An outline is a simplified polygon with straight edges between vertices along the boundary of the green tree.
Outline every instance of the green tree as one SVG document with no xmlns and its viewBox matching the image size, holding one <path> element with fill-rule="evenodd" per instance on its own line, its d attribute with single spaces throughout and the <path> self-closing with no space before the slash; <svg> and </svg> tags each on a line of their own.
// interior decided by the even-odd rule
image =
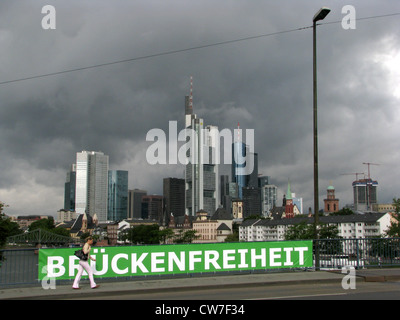
<svg viewBox="0 0 400 320">
<path fill-rule="evenodd" d="M 4 203 L 0 201 L 0 248 L 4 246 L 6 243 L 6 239 L 10 236 L 16 235 L 22 233 L 22 231 L 17 223 L 11 221 L 11 219 L 4 214 L 3 211 L 5 207 L 8 207 Z M 1 252 L 0 253 L 0 265 L 3 258 Z"/>
<path fill-rule="evenodd" d="M 33 222 L 29 227 L 28 230 L 30 232 L 39 229 L 45 230 L 53 233 L 59 235 L 63 236 L 70 237 L 70 235 L 69 231 L 64 228 L 60 227 L 55 227 L 54 218 L 50 216 L 51 217 L 41 219 Z"/>
<path fill-rule="evenodd" d="M 22 231 L 17 223 L 10 220 L 11 219 L 7 217 L 3 214 L 0 214 L 0 247 L 3 247 L 6 243 L 6 239 L 11 236 L 17 235 L 22 233 Z"/>
<path fill-rule="evenodd" d="M 86 233 L 82 233 L 80 237 L 80 238 L 82 241 L 83 242 L 84 242 L 86 238 L 90 236 L 90 232 L 84 232 Z"/>
<path fill-rule="evenodd" d="M 28 229 L 29 232 L 33 231 L 37 229 L 43 229 L 49 231 L 53 231 L 51 230 L 55 228 L 54 222 L 54 218 L 50 217 L 49 218 L 45 218 L 35 221 L 32 223 L 30 225 Z"/>
<path fill-rule="evenodd" d="M 19 227 L 19 225 L 15 222 L 11 221 L 11 219 L 4 214 L 3 211 L 5 207 L 9 207 L 0 201 L 0 247 L 5 246 L 7 237 L 20 234 L 22 233 L 22 231 Z"/>
<path fill-rule="evenodd" d="M 70 232 L 66 229 L 61 227 L 57 227 L 51 230 L 51 231 L 56 234 L 62 236 L 66 237 L 70 237 Z"/>
<path fill-rule="evenodd" d="M 235 223 L 233 223 L 232 228 L 232 234 L 227 236 L 225 240 L 225 242 L 239 242 L 239 224 Z"/>
<path fill-rule="evenodd" d="M 199 237 L 200 236 L 196 235 L 197 230 L 187 230 L 185 231 L 181 229 L 176 236 L 175 241 L 175 243 L 179 244 L 188 243 L 193 243 L 191 242 Z"/>
<path fill-rule="evenodd" d="M 239 234 L 237 233 L 233 233 L 231 234 L 226 237 L 224 242 L 239 242 Z"/>
<path fill-rule="evenodd" d="M 4 208 L 9 206 L 7 205 L 1 201 L 0 202 L 0 215 L 4 214 L 3 213 Z"/>
<path fill-rule="evenodd" d="M 392 221 L 390 226 L 386 232 L 386 235 L 390 237 L 400 237 L 400 198 L 394 198 L 393 200 L 393 204 L 395 208 L 395 212 L 393 215 L 394 221 Z"/>
<path fill-rule="evenodd" d="M 160 241 L 165 244 L 169 238 L 170 239 L 173 238 L 175 235 L 174 231 L 172 229 L 168 228 L 164 229 L 159 231 L 160 238 Z"/>
<path fill-rule="evenodd" d="M 313 225 L 310 225 L 305 222 L 301 222 L 301 223 L 288 227 L 288 228 L 285 233 L 285 240 L 306 240 L 313 239 L 314 237 L 314 230 Z"/>
<path fill-rule="evenodd" d="M 126 233 L 126 234 L 123 240 L 127 240 L 132 242 L 134 244 L 159 244 L 161 238 L 160 234 L 159 227 L 156 223 L 152 225 L 141 225 L 130 228 Z"/>
<path fill-rule="evenodd" d="M 285 234 L 285 240 L 310 240 L 314 239 L 314 224 L 306 224 L 306 222 L 302 222 L 292 226 L 290 226 L 287 230 Z M 337 226 L 332 226 L 325 224 L 320 224 L 318 231 L 321 239 L 335 239 L 339 238 Z"/>
<path fill-rule="evenodd" d="M 331 215 L 351 215 L 355 213 L 350 209 L 348 208 L 342 208 L 342 209 L 336 212 L 328 214 Z"/>
</svg>

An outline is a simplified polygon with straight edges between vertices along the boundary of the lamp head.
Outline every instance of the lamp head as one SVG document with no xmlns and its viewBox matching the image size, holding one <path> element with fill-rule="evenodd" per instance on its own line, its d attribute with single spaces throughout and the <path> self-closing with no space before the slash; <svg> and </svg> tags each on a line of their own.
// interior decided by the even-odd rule
<svg viewBox="0 0 400 320">
<path fill-rule="evenodd" d="M 322 7 L 314 16 L 313 18 L 313 22 L 320 21 L 318 20 L 323 20 L 329 13 L 331 11 L 330 9 L 326 7 Z"/>
</svg>

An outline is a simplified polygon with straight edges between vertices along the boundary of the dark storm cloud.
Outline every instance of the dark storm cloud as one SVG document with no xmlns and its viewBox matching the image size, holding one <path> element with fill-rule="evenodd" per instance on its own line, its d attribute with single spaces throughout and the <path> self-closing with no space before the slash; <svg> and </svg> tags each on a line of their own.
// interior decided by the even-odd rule
<svg viewBox="0 0 400 320">
<path fill-rule="evenodd" d="M 15 83 L 0 85 L 0 200 L 10 204 L 9 213 L 26 213 L 34 207 L 37 213 L 53 214 L 62 206 L 65 175 L 77 152 L 84 150 L 100 150 L 110 155 L 110 168 L 129 170 L 129 188 L 145 188 L 151 193 L 162 193 L 162 178 L 166 176 L 183 176 L 183 167 L 178 165 L 150 166 L 146 161 L 145 152 L 150 143 L 145 141 L 147 132 L 153 128 L 161 128 L 168 134 L 168 120 L 177 120 L 181 130 L 183 123 L 184 97 L 189 91 L 189 77 L 194 76 L 194 110 L 206 123 L 234 130 L 239 122 L 242 129 L 255 129 L 256 150 L 259 154 L 259 172 L 270 177 L 283 193 L 290 178 L 293 193 L 304 198 L 305 212 L 312 201 L 312 30 L 305 29 L 273 36 L 145 59 Z M 0 81 L 4 81 L 89 66 L 236 39 L 311 26 L 311 18 L 321 5 L 319 1 L 150 1 L 53 1 L 57 14 L 57 30 L 41 29 L 42 9 L 46 1 L 17 1 L 3 1 L 0 5 Z M 383 61 L 399 52 L 398 17 L 357 21 L 357 30 L 344 30 L 341 25 L 342 7 L 351 3 L 356 9 L 358 18 L 400 11 L 396 0 L 388 1 L 337 1 L 325 4 L 333 10 L 325 22 L 338 22 L 318 27 L 319 144 L 320 150 L 320 199 L 324 198 L 326 188 L 332 180 L 342 204 L 352 203 L 351 176 L 339 176 L 346 172 L 367 172 L 362 162 L 377 162 L 383 165 L 373 167 L 374 178 L 380 182 L 379 200 L 389 201 L 399 193 L 397 166 L 398 158 L 398 98 L 393 93 L 394 80 Z M 48 192 L 52 195 L 51 204 L 38 197 Z"/>
</svg>

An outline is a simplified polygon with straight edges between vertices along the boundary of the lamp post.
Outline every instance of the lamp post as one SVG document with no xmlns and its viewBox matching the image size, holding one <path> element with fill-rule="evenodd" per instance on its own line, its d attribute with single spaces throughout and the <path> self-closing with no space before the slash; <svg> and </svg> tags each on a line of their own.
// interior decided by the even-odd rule
<svg viewBox="0 0 400 320">
<path fill-rule="evenodd" d="M 317 66 L 316 57 L 317 53 L 316 50 L 316 31 L 317 21 L 323 20 L 329 13 L 331 9 L 323 7 L 313 16 L 313 119 L 314 141 L 314 239 L 318 240 L 318 224 L 319 202 L 318 172 L 318 145 L 317 114 Z M 317 240 L 315 250 L 315 266 L 318 271 L 319 268 L 319 245 Z"/>
</svg>

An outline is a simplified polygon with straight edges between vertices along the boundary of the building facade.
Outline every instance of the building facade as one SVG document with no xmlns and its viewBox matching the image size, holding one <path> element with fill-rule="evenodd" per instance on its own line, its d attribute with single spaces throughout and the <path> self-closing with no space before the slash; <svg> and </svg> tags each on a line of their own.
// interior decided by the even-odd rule
<svg viewBox="0 0 400 320">
<path fill-rule="evenodd" d="M 67 174 L 65 185 L 64 204 L 64 210 L 67 211 L 75 211 L 75 205 L 76 173 L 76 164 L 72 164 L 70 170 Z"/>
<path fill-rule="evenodd" d="M 251 187 L 247 186 L 249 187 L 244 187 L 242 188 L 243 200 L 243 218 L 246 218 L 250 216 L 257 215 L 257 216 L 261 215 L 261 205 L 260 192 L 260 188 L 256 187 Z"/>
<path fill-rule="evenodd" d="M 243 206 L 243 200 L 239 199 L 233 199 L 232 202 L 232 213 L 233 219 L 238 220 L 242 220 L 243 218 L 244 211 Z"/>
<path fill-rule="evenodd" d="M 355 211 L 371 211 L 373 206 L 378 203 L 378 199 L 377 192 L 378 182 L 371 179 L 360 179 L 353 182 L 354 208 Z"/>
<path fill-rule="evenodd" d="M 294 205 L 292 197 L 291 189 L 290 188 L 290 182 L 288 182 L 288 186 L 286 195 L 285 208 L 285 218 L 293 218 L 295 214 L 294 211 Z"/>
<path fill-rule="evenodd" d="M 185 216 L 185 180 L 177 178 L 163 178 L 163 193 L 165 204 L 165 209 L 167 218 L 171 214 L 176 217 L 177 216 Z"/>
<path fill-rule="evenodd" d="M 276 207 L 277 203 L 277 186 L 267 184 L 269 185 L 264 185 L 260 187 L 261 193 L 261 214 L 265 217 L 269 217 L 273 208 Z"/>
<path fill-rule="evenodd" d="M 204 121 L 193 113 L 193 108 L 192 85 L 191 86 L 191 95 L 185 98 L 185 125 L 189 132 L 195 134 L 190 139 L 190 148 L 186 151 L 187 163 L 185 167 L 185 213 L 194 217 L 199 210 L 204 210 L 213 215 L 219 204 L 219 180 L 218 163 L 215 162 L 217 149 L 216 151 L 218 135 L 217 136 L 218 128 L 214 126 L 204 126 Z"/>
<path fill-rule="evenodd" d="M 146 190 L 137 189 L 134 189 L 132 190 L 128 190 L 128 219 L 141 219 L 142 217 L 142 197 L 148 194 Z"/>
<path fill-rule="evenodd" d="M 336 198 L 335 193 L 335 189 L 333 186 L 329 186 L 327 189 L 327 197 L 328 198 L 324 199 L 324 213 L 333 213 L 339 211 L 339 199 Z"/>
<path fill-rule="evenodd" d="M 83 151 L 76 154 L 76 170 L 75 211 L 80 214 L 87 213 L 93 216 L 96 212 L 99 221 L 106 221 L 107 217 L 108 205 L 107 201 L 108 195 L 108 177 L 109 157 L 102 152 L 88 151 Z"/>
<path fill-rule="evenodd" d="M 120 221 L 128 218 L 128 171 L 120 170 L 110 170 L 108 173 L 108 215 L 107 220 L 112 221 Z"/>
<path fill-rule="evenodd" d="M 142 197 L 142 216 L 140 216 L 144 219 L 148 219 L 158 221 L 156 222 L 161 223 L 163 219 L 163 196 L 157 195 L 146 195 Z"/>
<path fill-rule="evenodd" d="M 320 217 L 319 222 L 322 224 L 335 225 L 338 229 L 338 235 L 344 239 L 353 238 L 369 238 L 383 235 L 390 225 L 390 213 L 366 213 L 364 214 L 357 214 L 337 216 L 326 216 Z M 314 218 L 295 217 L 290 219 L 278 219 L 274 220 L 260 219 L 250 219 L 243 222 L 239 228 L 239 241 L 274 241 L 285 240 L 285 232 L 292 226 L 304 222 L 307 224 L 314 224 Z"/>
<path fill-rule="evenodd" d="M 226 212 L 224 208 L 219 208 L 213 215 L 209 216 L 205 210 L 201 210 L 196 213 L 196 219 L 192 223 L 192 228 L 196 233 L 197 238 L 192 243 L 203 243 L 224 242 L 224 241 L 228 235 L 232 234 L 232 218 L 231 214 Z"/>
<path fill-rule="evenodd" d="M 236 183 L 238 187 L 238 198 L 243 200 L 243 188 L 248 185 L 248 180 L 249 176 L 243 173 L 246 166 L 246 161 L 245 163 L 246 155 L 246 144 L 240 141 L 237 141 L 232 144 L 232 182 Z"/>
</svg>

